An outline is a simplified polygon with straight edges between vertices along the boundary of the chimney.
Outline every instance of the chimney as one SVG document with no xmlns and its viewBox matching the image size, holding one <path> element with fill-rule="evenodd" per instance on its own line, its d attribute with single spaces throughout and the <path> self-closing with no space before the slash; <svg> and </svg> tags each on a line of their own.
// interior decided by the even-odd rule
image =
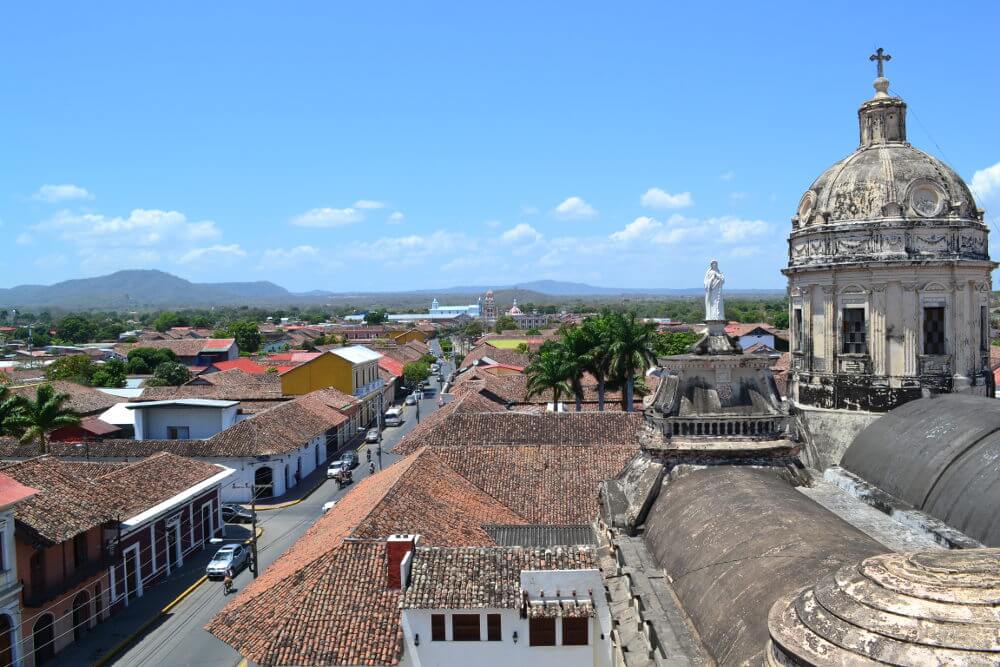
<svg viewBox="0 0 1000 667">
<path fill-rule="evenodd" d="M 419 535 L 403 534 L 396 534 L 388 537 L 386 541 L 387 571 L 387 587 L 392 590 L 402 589 L 408 583 L 412 558 L 412 553 L 419 539 Z"/>
</svg>

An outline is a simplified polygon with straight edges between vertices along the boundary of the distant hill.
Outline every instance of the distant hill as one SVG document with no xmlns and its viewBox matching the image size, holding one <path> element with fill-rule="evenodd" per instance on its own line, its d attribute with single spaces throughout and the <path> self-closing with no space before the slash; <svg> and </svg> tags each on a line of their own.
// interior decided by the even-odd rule
<svg viewBox="0 0 1000 667">
<path fill-rule="evenodd" d="M 499 303 L 508 303 L 515 297 L 523 303 L 559 303 L 568 298 L 605 300 L 613 297 L 676 298 L 702 295 L 702 288 L 612 288 L 562 281 L 542 280 L 504 286 L 462 286 L 438 289 L 340 293 L 322 290 L 294 293 L 269 281 L 208 283 L 195 283 L 159 270 L 125 270 L 103 276 L 65 281 L 49 285 L 23 285 L 0 290 L 0 308 L 56 308 L 70 310 L 134 310 L 234 305 L 275 306 L 321 304 L 400 308 L 427 307 L 435 296 L 442 303 L 472 303 L 489 289 L 493 289 Z M 728 292 L 734 295 L 757 296 L 782 296 L 781 290 L 743 290 Z"/>
<path fill-rule="evenodd" d="M 23 285 L 0 290 L 0 307 L 49 307 L 69 309 L 140 309 L 241 304 L 283 303 L 296 300 L 293 294 L 278 285 L 264 281 L 240 283 L 195 283 L 159 270 L 126 270 L 99 277 L 63 281 L 49 286 Z"/>
</svg>

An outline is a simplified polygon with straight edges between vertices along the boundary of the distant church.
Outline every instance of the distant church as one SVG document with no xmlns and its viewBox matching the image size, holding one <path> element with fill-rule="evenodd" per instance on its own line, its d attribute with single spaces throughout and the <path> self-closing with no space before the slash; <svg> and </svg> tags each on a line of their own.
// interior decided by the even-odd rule
<svg viewBox="0 0 1000 667">
<path fill-rule="evenodd" d="M 858 111 L 860 144 L 855 151 L 826 170 L 803 195 L 792 220 L 788 266 L 783 271 L 789 280 L 792 364 L 789 375 L 789 399 L 802 417 L 805 432 L 840 430 L 847 439 L 872 419 L 836 420 L 819 410 L 882 412 L 929 394 L 956 392 L 992 397 L 994 389 L 989 363 L 989 308 L 992 269 L 998 265 L 989 258 L 987 225 L 966 184 L 952 168 L 907 143 L 905 101 L 888 93 L 889 81 L 883 76 L 880 59 L 874 98 L 863 103 Z M 838 450 L 847 443 L 825 443 Z"/>
</svg>

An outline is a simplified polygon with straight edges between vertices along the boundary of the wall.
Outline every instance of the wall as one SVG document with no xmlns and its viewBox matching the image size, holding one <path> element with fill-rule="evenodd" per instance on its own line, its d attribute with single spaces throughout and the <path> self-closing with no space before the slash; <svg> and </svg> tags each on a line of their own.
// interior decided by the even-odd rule
<svg viewBox="0 0 1000 667">
<path fill-rule="evenodd" d="M 213 458 L 201 459 L 231 468 L 236 471 L 223 484 L 221 491 L 222 502 L 250 503 L 251 497 L 251 489 L 254 482 L 256 469 L 264 467 L 271 467 L 274 487 L 274 497 L 282 496 L 295 486 L 294 473 L 298 468 L 298 463 L 301 459 L 302 470 L 299 480 L 303 479 L 317 468 L 317 451 L 319 458 L 319 467 L 325 466 L 329 453 L 325 441 L 325 434 L 314 438 L 294 452 L 278 456 L 272 456 L 266 461 L 260 461 L 255 458 Z M 290 477 L 294 482 L 290 485 L 286 484 Z"/>
<path fill-rule="evenodd" d="M 0 614 L 6 614 L 10 622 L 10 641 L 13 653 L 12 657 L 15 665 L 24 648 L 21 644 L 21 625 L 22 621 L 20 592 L 21 588 L 18 576 L 16 557 L 15 530 L 15 523 L 11 509 L 0 512 L 0 529 L 2 536 L 3 561 L 5 568 L 0 574 Z"/>
<path fill-rule="evenodd" d="M 193 407 L 170 407 L 136 408 L 136 432 L 135 439 L 167 439 L 167 426 L 187 426 L 190 430 L 190 439 L 208 439 L 236 422 L 237 407 L 223 408 Z"/>
<path fill-rule="evenodd" d="M 334 354 L 326 353 L 311 361 L 291 369 L 281 375 L 282 391 L 284 395 L 302 395 L 321 388 L 333 387 L 345 394 L 351 395 L 353 391 L 352 364 Z"/>
<path fill-rule="evenodd" d="M 803 441 L 802 460 L 808 466 L 820 471 L 834 465 L 839 465 L 844 453 L 857 435 L 866 427 L 881 416 L 879 413 L 829 410 L 794 404 L 792 414 L 798 432 Z"/>
</svg>

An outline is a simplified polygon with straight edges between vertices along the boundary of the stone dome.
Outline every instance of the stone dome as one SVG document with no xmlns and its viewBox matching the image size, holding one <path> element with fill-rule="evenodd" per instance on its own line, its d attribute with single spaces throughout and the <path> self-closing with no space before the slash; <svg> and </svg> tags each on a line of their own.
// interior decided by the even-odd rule
<svg viewBox="0 0 1000 667">
<path fill-rule="evenodd" d="M 801 225 L 872 220 L 883 218 L 945 218 L 978 219 L 975 201 L 968 187 L 956 172 L 939 160 L 906 143 L 865 145 L 829 168 L 813 183 L 800 201 L 797 216 Z"/>
<path fill-rule="evenodd" d="M 868 558 L 857 565 L 845 566 L 812 586 L 777 601 L 771 609 L 768 622 L 771 638 L 767 659 L 769 667 L 793 665 L 997 665 L 1000 661 L 1000 549 L 972 549 L 953 551 L 942 550 L 909 554 L 893 553 Z"/>
<path fill-rule="evenodd" d="M 804 227 L 816 224 L 888 219 L 935 220 L 960 219 L 982 221 L 974 199 L 964 181 L 956 172 L 939 160 L 910 145 L 906 140 L 906 105 L 904 101 L 887 93 L 889 81 L 881 77 L 875 81 L 876 96 L 862 104 L 858 112 L 860 141 L 858 149 L 826 170 L 802 196 L 793 220 L 793 226 Z"/>
</svg>

